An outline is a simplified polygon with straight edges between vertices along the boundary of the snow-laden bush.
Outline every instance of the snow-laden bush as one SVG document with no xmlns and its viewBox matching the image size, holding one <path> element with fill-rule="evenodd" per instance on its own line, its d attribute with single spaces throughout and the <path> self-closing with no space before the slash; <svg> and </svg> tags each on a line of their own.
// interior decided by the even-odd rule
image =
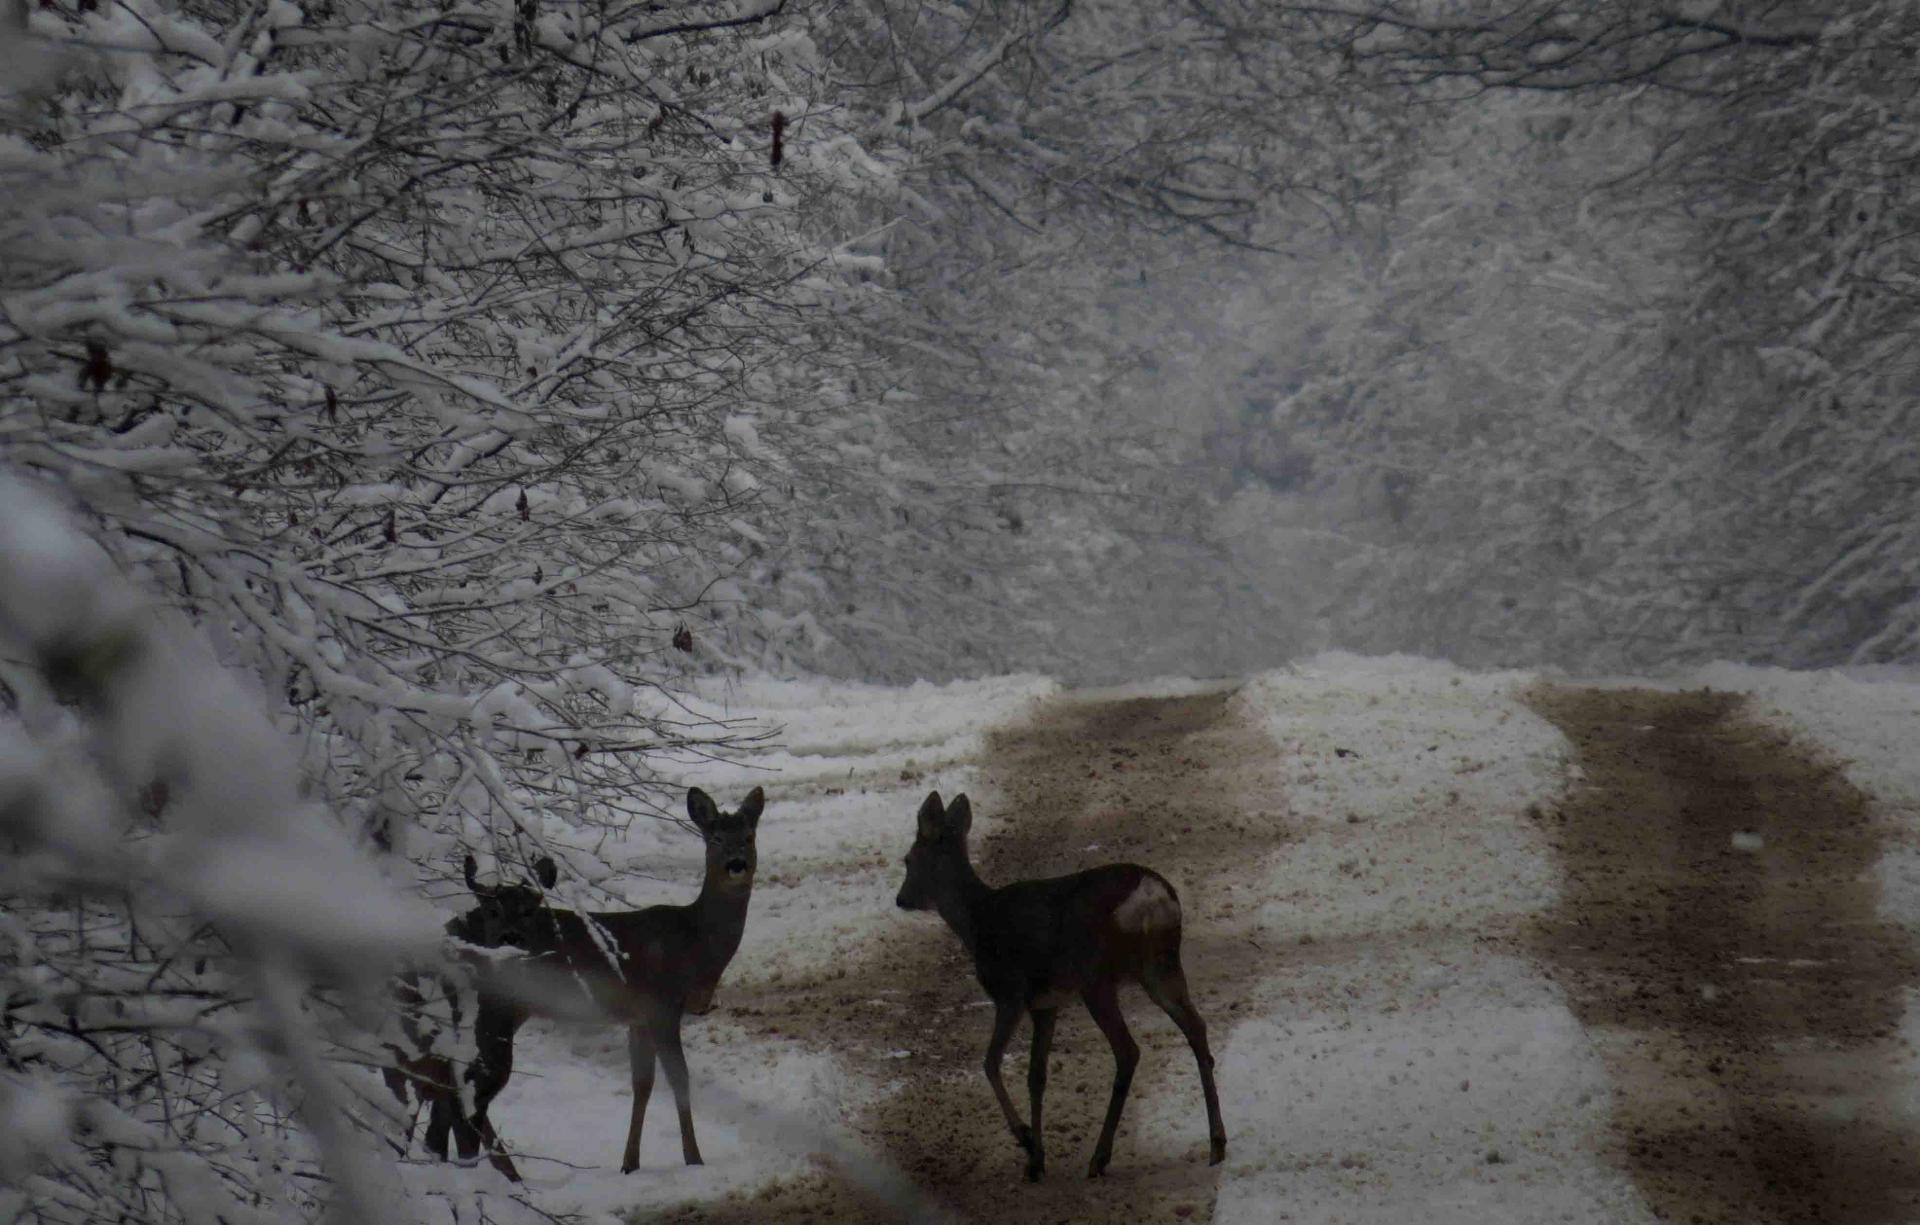
<svg viewBox="0 0 1920 1225">
<path fill-rule="evenodd" d="M 754 548 L 756 497 L 779 457 L 755 444 L 757 419 L 776 399 L 769 371 L 808 368 L 793 320 L 836 286 L 800 222 L 848 165 L 773 118 L 807 111 L 781 73 L 814 62 L 810 44 L 759 29 L 779 4 L 581 9 L 395 2 L 93 3 L 0 11 L 0 354 L 0 725 L 6 829 L 0 1181 L 44 1220 L 296 1219 L 334 1205 L 351 1220 L 404 1216 L 371 1153 L 392 1137 L 394 1105 L 371 1074 L 393 1035 L 385 975 L 439 933 L 425 908 L 396 902 L 363 853 L 400 851 L 405 885 L 445 876 L 469 846 L 510 867 L 551 850 L 593 883 L 606 832 L 662 811 L 674 754 L 723 752 L 739 731 L 681 709 L 670 690 L 686 659 L 714 657 L 698 615 Z"/>
<path fill-rule="evenodd" d="M 11 1219 L 38 1221 L 286 1220 L 313 1217 L 328 1203 L 347 1221 L 393 1220 L 396 1186 L 372 1147 L 392 1111 L 355 1066 L 368 1062 L 383 1015 L 384 979 L 408 957 L 429 952 L 439 932 L 428 907 L 384 879 L 351 832 L 301 785 L 298 743 L 275 728 L 260 698 L 217 662 L 180 615 L 147 607 L 114 573 L 109 558 L 41 498 L 10 478 L 0 483 L 0 652 L 12 663 L 9 711 L 0 732 L 0 1007 L 0 1205 Z"/>
</svg>

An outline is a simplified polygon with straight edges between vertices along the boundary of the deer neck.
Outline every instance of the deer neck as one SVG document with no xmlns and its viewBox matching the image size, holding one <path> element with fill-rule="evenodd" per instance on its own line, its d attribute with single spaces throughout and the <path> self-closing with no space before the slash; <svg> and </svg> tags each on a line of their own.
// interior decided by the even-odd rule
<svg viewBox="0 0 1920 1225">
<path fill-rule="evenodd" d="M 960 858 L 956 865 L 950 866 L 938 882 L 934 894 L 935 909 L 959 938 L 970 954 L 975 952 L 981 919 L 993 890 L 980 879 L 968 859 Z"/>
<path fill-rule="evenodd" d="M 717 869 L 706 877 L 700 893 L 689 907 L 700 933 L 703 949 L 723 967 L 737 949 L 743 935 L 752 889 L 729 889 L 724 883 L 720 873 Z"/>
</svg>

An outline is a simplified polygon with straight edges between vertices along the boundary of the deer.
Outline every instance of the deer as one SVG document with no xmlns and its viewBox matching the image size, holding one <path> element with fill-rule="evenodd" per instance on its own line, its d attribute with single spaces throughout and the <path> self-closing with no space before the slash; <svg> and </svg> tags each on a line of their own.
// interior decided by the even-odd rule
<svg viewBox="0 0 1920 1225">
<path fill-rule="evenodd" d="M 937 790 L 925 799 L 916 816 L 916 837 L 904 861 L 907 874 L 895 901 L 901 909 L 938 912 L 972 957 L 976 977 L 994 1006 L 993 1028 L 984 1059 L 984 1072 L 1016 1142 L 1026 1153 L 1025 1179 L 1038 1183 L 1046 1171 L 1041 1119 L 1048 1058 L 1058 1007 L 1077 994 L 1111 1046 L 1116 1069 L 1104 1122 L 1090 1161 L 1088 1178 L 1104 1175 L 1139 1055 L 1118 1002 L 1118 987 L 1136 981 L 1181 1030 L 1197 1059 L 1208 1119 L 1211 1165 L 1224 1160 L 1226 1144 L 1205 1024 L 1191 1000 L 1180 959 L 1182 912 L 1175 889 L 1158 872 L 1134 863 L 1107 864 L 1064 876 L 989 886 L 976 874 L 967 850 L 972 808 L 964 793 L 944 808 Z M 1002 1055 L 1024 1012 L 1031 1018 L 1032 1044 L 1028 1076 L 1031 1125 L 1021 1120 L 1001 1078 Z"/>
<path fill-rule="evenodd" d="M 461 1159 L 470 1162 L 478 1158 L 480 1138 L 469 1117 L 461 1108 L 456 1062 L 449 1056 L 434 1049 L 439 1030 L 429 1030 L 424 1020 L 426 1001 L 420 986 L 422 975 L 417 969 L 400 975 L 393 990 L 402 1030 L 412 1050 L 393 1043 L 385 1043 L 390 1062 L 380 1070 L 386 1085 L 404 1110 L 415 1109 L 415 1116 L 409 1119 L 406 1140 L 395 1147 L 404 1156 L 420 1109 L 427 1111 L 428 1123 L 423 1142 L 428 1152 L 442 1161 L 447 1160 L 449 1135 L 456 1139 Z M 455 986 L 447 975 L 436 975 L 449 1007 L 451 1028 L 459 1030 L 460 1012 Z M 496 1149 L 491 1155 L 491 1163 L 511 1181 L 521 1181 L 510 1157 Z M 459 919 L 448 925 L 453 935 Z"/>
<path fill-rule="evenodd" d="M 686 797 L 688 816 L 706 844 L 702 890 L 691 903 L 612 912 L 579 912 L 547 906 L 545 895 L 557 882 L 557 868 L 547 857 L 535 864 L 536 884 L 480 886 L 473 856 L 465 858 L 465 880 L 479 904 L 449 925 L 451 933 L 473 946 L 521 950 L 542 977 L 536 993 L 513 983 L 527 972 L 496 966 L 480 972 L 475 1031 L 476 1056 L 465 1074 L 472 1091 L 471 1127 L 492 1150 L 500 1146 L 486 1110 L 511 1077 L 514 1035 L 533 1014 L 576 1016 L 583 1011 L 627 1027 L 633 1102 L 621 1173 L 637 1169 L 643 1117 L 653 1089 L 656 1063 L 664 1070 L 675 1099 L 684 1161 L 690 1165 L 703 1164 L 692 1119 L 689 1076 L 679 1034 L 684 1015 L 710 1012 L 718 983 L 742 940 L 757 862 L 755 835 L 765 800 L 757 786 L 733 814 L 723 813 L 702 789 L 690 788 Z"/>
</svg>

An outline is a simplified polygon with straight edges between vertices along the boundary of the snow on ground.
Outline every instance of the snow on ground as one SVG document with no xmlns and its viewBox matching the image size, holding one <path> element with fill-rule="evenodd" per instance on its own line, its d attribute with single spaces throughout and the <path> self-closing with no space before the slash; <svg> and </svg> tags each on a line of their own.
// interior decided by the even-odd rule
<svg viewBox="0 0 1920 1225">
<path fill-rule="evenodd" d="M 1722 663 L 1703 668 L 1690 675 L 1694 683 L 1753 694 L 1755 713 L 1827 748 L 1847 779 L 1872 797 L 1883 830 L 1884 850 L 1876 870 L 1881 916 L 1920 933 L 1920 750 L 1920 676 L 1909 670 L 1793 671 Z"/>
<path fill-rule="evenodd" d="M 886 1069 L 850 1068 L 804 1044 L 749 1040 L 724 1015 L 727 992 L 779 984 L 783 973 L 833 963 L 885 924 L 901 922 L 892 901 L 917 805 L 931 787 L 950 792 L 972 785 L 983 734 L 1058 689 L 1042 677 L 1016 676 L 982 681 L 894 688 L 844 683 L 761 680 L 709 685 L 692 704 L 698 713 L 780 727 L 778 743 L 739 762 L 693 762 L 684 775 L 730 809 L 756 784 L 769 798 L 758 836 L 758 871 L 746 937 L 720 988 L 721 1008 L 708 1018 L 690 1018 L 682 1035 L 695 1087 L 695 1116 L 705 1167 L 683 1166 L 670 1089 L 658 1079 L 643 1130 L 641 1169 L 628 1177 L 617 1171 L 632 1102 L 623 1030 L 532 1022 L 517 1041 L 513 1079 L 490 1111 L 544 1210 L 582 1214 L 590 1221 L 623 1221 L 638 1209 L 712 1199 L 803 1173 L 823 1143 L 856 1146 L 841 1125 L 856 1113 Z M 632 906 L 691 901 L 700 883 L 704 851 L 693 833 L 661 821 L 636 828 L 624 849 L 625 862 L 646 875 L 608 885 Z M 490 1182 L 491 1170 L 461 1170 L 460 1179 Z"/>
<path fill-rule="evenodd" d="M 1263 720 L 1288 766 L 1285 802 L 1299 838 L 1271 858 L 1271 895 L 1261 914 L 1263 944 L 1290 949 L 1270 1014 L 1242 1021 L 1217 1044 L 1224 1109 L 1234 1135 L 1216 1209 L 1216 1222 L 1626 1222 L 1652 1219 L 1629 1180 L 1599 1154 L 1610 1106 L 1605 1070 L 1558 991 L 1537 965 L 1483 948 L 1475 934 L 1536 914 L 1555 902 L 1557 866 L 1526 810 L 1552 800 L 1568 782 L 1570 752 L 1559 732 L 1517 701 L 1528 674 L 1475 674 L 1424 660 L 1330 655 L 1250 680 L 1239 699 Z"/>
<path fill-rule="evenodd" d="M 1873 871 L 1879 890 L 1876 909 L 1883 919 L 1920 935 L 1920 750 L 1920 674 L 1909 669 L 1879 668 L 1853 670 L 1798 671 L 1721 663 L 1697 670 L 1693 682 L 1752 694 L 1755 713 L 1826 748 L 1849 782 L 1872 796 L 1874 814 L 1881 827 L 1882 851 Z M 1920 1116 L 1920 1083 L 1911 1074 L 1920 1059 L 1920 993 L 1908 990 L 1900 1027 L 1900 1043 L 1909 1056 L 1905 1069 L 1889 1069 L 1892 1080 L 1914 1086 L 1906 1095 L 1906 1109 Z"/>
<path fill-rule="evenodd" d="M 1239 1129 L 1216 1207 L 1215 1222 L 1444 1222 L 1651 1221 L 1630 1180 L 1599 1153 L 1610 1103 L 1605 1075 L 1582 1030 L 1538 968 L 1512 958 L 1486 954 L 1464 944 L 1434 949 L 1430 958 L 1385 951 L 1360 959 L 1346 985 L 1360 988 L 1343 1006 L 1245 1022 L 1231 1033 L 1221 1060 L 1223 1108 Z"/>
<path fill-rule="evenodd" d="M 1211 1020 L 1231 1146 L 1215 1212 L 1217 1222 L 1637 1222 L 1651 1217 L 1630 1180 L 1605 1158 L 1611 1089 L 1589 1039 L 1516 935 L 1556 901 L 1558 868 L 1531 812 L 1579 781 L 1569 745 L 1519 700 L 1532 675 L 1472 673 L 1420 659 L 1328 655 L 1248 680 L 1234 701 L 1271 734 L 1286 775 L 1270 806 L 1295 836 L 1269 859 L 1252 931 L 1274 974 L 1250 1010 Z M 891 902 L 914 811 L 925 791 L 980 789 L 982 736 L 1057 690 L 1039 677 L 904 688 L 755 679 L 701 690 L 699 712 L 785 726 L 778 744 L 737 763 L 690 763 L 685 775 L 730 808 L 756 783 L 768 788 L 752 920 L 722 992 L 777 987 L 785 974 L 819 974 L 898 919 Z M 799 1173 L 825 1143 L 852 1145 L 848 1125 L 888 1076 L 802 1044 L 749 1040 L 723 1010 L 686 1027 L 706 1168 L 683 1167 L 665 1081 L 655 1089 L 639 1174 L 616 1173 L 629 1107 L 623 1035 L 606 1028 L 572 1030 L 536 1023 L 521 1040 L 513 1084 L 492 1111 L 546 1209 L 613 1221 L 645 1208 L 716 1198 Z M 1889 853 L 1880 870 L 1889 916 L 1920 926 L 1920 736 L 1920 685 L 1909 680 L 1715 666 L 1689 681 L 1756 693 L 1756 711 L 1825 745 L 1890 823 Z M 700 878 L 700 845 L 690 832 L 662 823 L 637 830 L 623 851 L 635 875 L 615 888 L 632 905 L 691 898 Z M 1191 1145 L 1193 1104 L 1185 1098 L 1129 1111 L 1127 1133 Z M 490 1170 L 416 1170 L 421 1179 L 468 1192 L 492 1184 Z M 1110 697 L 1189 692 L 1218 683 L 1168 681 L 1107 692 Z M 770 1140 L 767 1121 L 795 1125 Z"/>
<path fill-rule="evenodd" d="M 1251 679 L 1239 699 L 1261 719 L 1289 766 L 1284 801 L 1302 836 L 1274 858 L 1275 887 L 1265 908 L 1265 924 L 1290 936 L 1329 937 L 1406 928 L 1459 928 L 1497 916 L 1538 912 L 1554 903 L 1557 871 L 1547 846 L 1524 812 L 1529 803 L 1549 800 L 1562 789 L 1570 753 L 1558 731 L 1518 702 L 1515 693 L 1533 679 L 1528 673 L 1475 674 L 1409 656 L 1373 659 L 1335 653 Z"/>
</svg>

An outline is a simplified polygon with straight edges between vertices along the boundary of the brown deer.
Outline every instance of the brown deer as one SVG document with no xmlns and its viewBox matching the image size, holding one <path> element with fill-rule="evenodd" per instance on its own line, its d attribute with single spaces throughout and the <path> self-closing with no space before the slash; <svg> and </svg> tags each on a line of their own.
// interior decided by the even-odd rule
<svg viewBox="0 0 1920 1225">
<path fill-rule="evenodd" d="M 966 840 L 971 821 L 970 801 L 962 794 L 946 809 L 934 791 L 917 812 L 917 836 L 905 862 L 907 874 L 896 901 L 904 909 L 938 911 L 972 956 L 977 978 L 995 1005 L 995 1019 L 984 1062 L 985 1073 L 1016 1141 L 1027 1153 L 1026 1178 L 1036 1182 L 1043 1176 L 1042 1101 L 1047 1075 L 1047 1058 L 1059 1004 L 1078 994 L 1111 1046 L 1116 1066 L 1106 1117 L 1088 1169 L 1091 1179 L 1104 1173 L 1139 1054 L 1116 998 L 1120 983 L 1135 980 L 1182 1030 L 1198 1061 L 1209 1125 L 1211 1164 L 1223 1161 L 1226 1145 L 1204 1022 L 1192 1004 L 1179 958 L 1182 912 L 1173 886 L 1152 870 L 1135 864 L 1109 864 L 1062 877 L 1018 882 L 995 888 L 982 882 L 970 862 Z M 1032 1126 L 1022 1123 L 1001 1078 L 1001 1057 L 1024 1011 L 1032 1020 L 1032 1052 L 1028 1075 Z"/>
<path fill-rule="evenodd" d="M 404 1155 L 421 1108 L 427 1112 L 428 1124 L 423 1142 L 428 1152 L 442 1161 L 447 1160 L 449 1135 L 457 1141 L 461 1159 L 468 1162 L 477 1159 L 481 1140 L 469 1116 L 462 1110 L 455 1060 L 434 1048 L 440 1031 L 426 1022 L 426 1000 L 420 986 L 423 975 L 417 971 L 401 974 L 393 990 L 402 1030 L 412 1050 L 391 1042 L 385 1045 L 390 1061 L 382 1070 L 382 1078 L 403 1109 L 414 1111 L 408 1121 L 406 1141 L 395 1146 Z M 460 1012 L 454 983 L 444 975 L 435 975 L 447 1002 L 451 1029 L 459 1030 Z M 510 1180 L 520 1181 L 516 1168 L 505 1153 L 495 1150 L 490 1162 Z"/>
<path fill-rule="evenodd" d="M 689 905 L 656 905 L 636 911 L 582 913 L 546 906 L 544 894 L 558 878 L 551 859 L 535 864 L 539 885 L 480 887 L 471 855 L 466 862 L 466 881 L 480 903 L 449 928 L 472 945 L 523 949 L 542 979 L 537 993 L 514 988 L 506 970 L 482 973 L 475 1033 L 477 1054 L 467 1073 L 473 1100 L 472 1126 L 491 1149 L 499 1146 L 486 1109 L 511 1076 L 514 1035 L 535 1011 L 566 1016 L 587 1011 L 628 1027 L 633 1104 L 621 1171 L 628 1174 L 638 1166 L 642 1120 L 653 1087 L 656 1061 L 663 1067 L 676 1102 L 683 1154 L 687 1164 L 702 1164 L 693 1126 L 688 1074 L 679 1034 L 684 1014 L 709 1012 L 717 984 L 742 939 L 756 865 L 755 834 L 765 800 L 757 786 L 733 814 L 722 813 L 706 793 L 694 787 L 687 794 L 688 815 L 706 843 L 705 877 L 699 896 Z"/>
</svg>

